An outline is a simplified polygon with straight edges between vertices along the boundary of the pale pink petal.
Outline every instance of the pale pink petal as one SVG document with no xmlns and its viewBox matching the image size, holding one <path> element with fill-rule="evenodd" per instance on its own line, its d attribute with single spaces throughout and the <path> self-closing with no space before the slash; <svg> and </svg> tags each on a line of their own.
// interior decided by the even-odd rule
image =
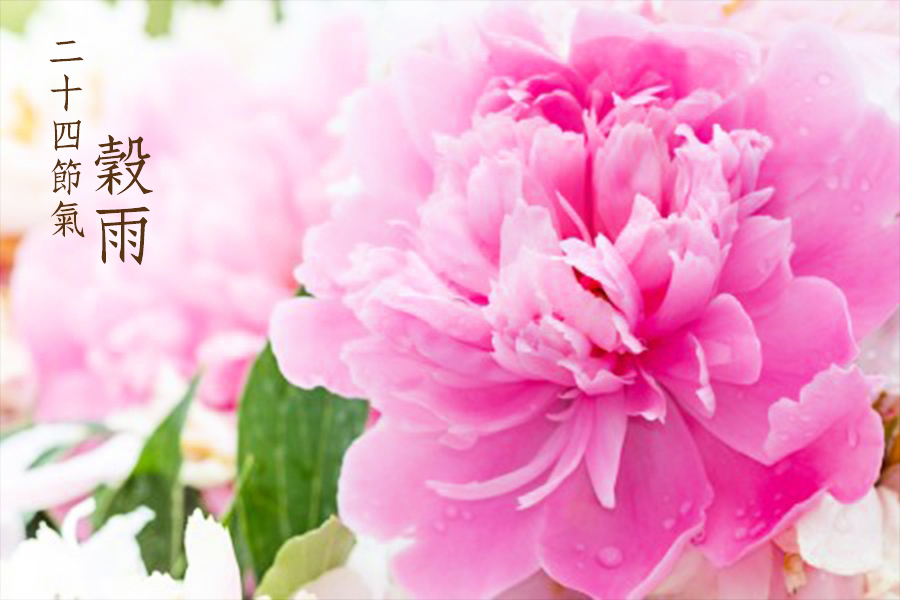
<svg viewBox="0 0 900 600">
<path fill-rule="evenodd" d="M 883 114 L 865 103 L 857 69 L 832 35 L 822 29 L 808 27 L 794 32 L 775 44 L 760 78 L 754 102 L 779 108 L 775 110 L 749 114 L 746 124 L 772 136 L 776 145 L 760 171 L 761 185 L 774 187 L 776 192 L 764 212 L 791 219 L 796 249 L 792 263 L 798 274 L 822 276 L 839 285 L 847 296 L 857 340 L 885 320 L 897 306 L 896 288 L 900 285 L 900 222 L 897 217 L 900 194 L 900 130 Z"/>
<path fill-rule="evenodd" d="M 281 370 L 289 381 L 298 386 L 310 389 L 319 386 L 324 386 L 345 397 L 357 397 L 363 394 L 353 381 L 347 367 L 332 358 L 339 355 L 346 344 L 363 335 L 365 331 L 348 310 L 336 302 L 322 302 L 307 298 L 297 298 L 280 303 L 273 314 L 270 331 L 270 339 Z M 300 345 L 292 343 L 296 339 L 318 340 L 316 344 Z"/>
</svg>

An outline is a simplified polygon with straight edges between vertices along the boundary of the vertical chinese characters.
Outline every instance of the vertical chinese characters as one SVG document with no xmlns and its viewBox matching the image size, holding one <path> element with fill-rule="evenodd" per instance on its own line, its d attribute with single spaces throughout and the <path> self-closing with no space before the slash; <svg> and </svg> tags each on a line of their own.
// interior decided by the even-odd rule
<svg viewBox="0 0 900 600">
<path fill-rule="evenodd" d="M 129 138 L 127 154 L 122 147 L 123 142 L 115 140 L 112 135 L 108 135 L 108 142 L 98 144 L 101 151 L 94 162 L 95 166 L 103 166 L 97 178 L 102 181 L 96 191 L 104 189 L 112 196 L 114 189 L 122 188 L 116 193 L 121 194 L 136 185 L 143 195 L 153 192 L 138 181 L 146 161 L 151 155 L 142 151 L 143 137 Z M 130 254 L 138 264 L 142 264 L 144 249 L 144 235 L 147 219 L 143 214 L 128 221 L 130 214 L 149 212 L 148 207 L 124 208 L 96 211 L 101 217 L 101 261 L 106 263 L 108 245 L 115 248 L 121 261 L 125 262 L 126 249 L 129 244 L 136 253 Z M 83 164 L 68 157 L 57 159 L 53 169 L 54 179 L 53 193 L 63 191 L 70 197 L 73 188 L 78 188 L 81 173 L 78 168 Z M 78 150 L 81 131 L 81 120 L 68 120 L 60 122 L 54 121 L 54 148 L 57 152 L 68 149 Z M 78 226 L 77 202 L 60 202 L 52 215 L 56 219 L 54 234 L 76 234 L 84 238 L 83 229 Z M 50 92 L 64 94 L 63 110 L 69 112 L 69 93 L 80 92 L 82 88 L 71 82 L 68 74 L 63 74 L 64 85 Z M 50 58 L 51 63 L 82 61 L 83 57 Z M 130 177 L 130 181 L 122 187 L 123 168 Z M 75 44 L 74 40 L 57 42 L 57 46 Z M 104 215 L 110 215 L 109 220 L 104 219 Z"/>
<path fill-rule="evenodd" d="M 80 172 L 77 168 L 82 163 L 76 163 L 69 157 L 67 164 L 57 157 L 56 165 L 53 169 L 54 179 L 54 194 L 64 189 L 67 195 L 71 195 L 72 188 L 77 188 L 80 177 Z M 77 227 L 77 203 L 65 203 L 61 202 L 51 216 L 56 218 L 56 230 L 53 235 L 61 233 L 64 238 L 67 233 L 74 233 L 84 238 L 83 230 Z M 73 148 L 77 151 L 80 134 L 80 120 L 69 122 L 54 122 L 54 149 L 58 152 L 62 149 Z M 57 89 L 51 89 L 53 93 L 64 93 L 65 97 L 63 109 L 68 113 L 70 92 L 81 91 L 81 87 L 70 87 L 68 74 L 64 74 L 64 87 Z M 82 61 L 83 57 L 51 58 L 50 63 Z M 57 46 L 75 44 L 75 40 L 56 42 Z"/>
<path fill-rule="evenodd" d="M 94 162 L 95 166 L 103 165 L 104 169 L 97 177 L 102 181 L 97 190 L 106 189 L 111 196 L 115 187 L 122 184 L 121 178 L 123 174 L 119 167 L 121 162 L 132 179 L 117 194 L 121 194 L 136 184 L 143 195 L 153 192 L 141 184 L 138 178 L 149 155 L 142 152 L 143 139 L 140 135 L 137 139 L 128 138 L 128 150 L 127 155 L 120 147 L 123 141 L 116 141 L 112 135 L 108 135 L 108 142 L 98 144 L 102 151 Z M 100 215 L 119 215 L 118 221 L 101 220 L 102 228 L 102 250 L 101 259 L 105 264 L 107 255 L 107 243 L 118 250 L 120 261 L 125 261 L 126 242 L 136 249 L 138 254 L 130 254 L 138 264 L 142 264 L 146 219 L 142 214 L 140 219 L 126 221 L 126 213 L 148 212 L 148 207 L 138 207 L 107 210 L 96 210 Z"/>
</svg>

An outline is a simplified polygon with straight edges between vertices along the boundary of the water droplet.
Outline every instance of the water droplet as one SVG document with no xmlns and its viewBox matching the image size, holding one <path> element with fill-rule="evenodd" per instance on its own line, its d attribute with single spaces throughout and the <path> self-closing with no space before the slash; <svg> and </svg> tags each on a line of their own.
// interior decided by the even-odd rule
<svg viewBox="0 0 900 600">
<path fill-rule="evenodd" d="M 830 74 L 826 73 L 820 73 L 817 77 L 816 81 L 819 85 L 824 86 L 828 86 L 833 82 L 833 78 Z"/>
<path fill-rule="evenodd" d="M 807 104 L 812 104 L 813 100 L 813 97 L 811 96 L 806 96 L 805 98 L 804 96 L 803 102 Z"/>
<path fill-rule="evenodd" d="M 839 185 L 839 178 L 835 175 L 830 175 L 826 178 L 825 183 L 826 187 L 830 190 L 834 190 L 838 189 Z"/>
<path fill-rule="evenodd" d="M 472 513 L 471 512 L 467 510 L 463 510 L 462 513 L 462 518 L 466 521 L 471 521 L 473 517 Z"/>
<path fill-rule="evenodd" d="M 663 521 L 662 526 L 665 530 L 672 530 L 676 524 L 676 520 L 673 518 L 668 518 Z"/>
<path fill-rule="evenodd" d="M 781 492 L 777 492 L 774 496 L 774 500 L 778 501 L 784 498 L 784 494 Z"/>
<path fill-rule="evenodd" d="M 684 501 L 681 505 L 679 509 L 679 513 L 683 516 L 687 516 L 691 511 L 693 507 L 693 503 L 690 501 Z"/>
<path fill-rule="evenodd" d="M 744 508 L 739 508 L 735 510 L 735 517 L 739 518 L 743 518 L 746 514 L 746 509 Z"/>
<path fill-rule="evenodd" d="M 767 524 L 762 521 L 757 523 L 750 529 L 749 534 L 754 537 L 761 533 L 765 528 Z"/>
<path fill-rule="evenodd" d="M 847 434 L 847 441 L 848 445 L 852 448 L 856 448 L 859 443 L 859 436 L 858 432 L 854 429 L 848 429 Z"/>
<path fill-rule="evenodd" d="M 863 211 L 863 207 L 861 203 L 859 202 L 854 202 L 852 205 L 852 210 L 854 214 L 861 214 Z"/>
<path fill-rule="evenodd" d="M 739 541 L 745 539 L 747 535 L 747 527 L 738 527 L 734 532 L 734 538 Z"/>
<path fill-rule="evenodd" d="M 863 178 L 860 183 L 860 190 L 864 192 L 868 192 L 871 188 L 871 184 L 869 180 L 865 178 Z"/>
<path fill-rule="evenodd" d="M 758 508 L 752 511 L 752 515 L 754 518 L 758 518 L 761 517 L 762 513 L 762 510 Z"/>
<path fill-rule="evenodd" d="M 699 544 L 703 544 L 706 540 L 707 536 L 705 531 L 706 530 L 702 531 L 696 535 L 691 539 L 692 543 L 699 545 Z"/>
<path fill-rule="evenodd" d="M 798 131 L 800 136 L 801 136 L 805 137 L 809 135 L 809 129 L 806 127 L 800 127 Z"/>
<path fill-rule="evenodd" d="M 434 522 L 433 526 L 435 530 L 439 533 L 442 533 L 446 531 L 446 525 L 443 521 L 439 520 L 438 520 Z"/>
<path fill-rule="evenodd" d="M 600 550 L 595 557 L 598 563 L 604 567 L 609 568 L 615 568 L 622 564 L 623 560 L 623 554 L 617 547 L 609 546 Z"/>
<path fill-rule="evenodd" d="M 805 50 L 809 48 L 808 44 L 805 40 L 801 40 L 796 43 L 796 49 L 799 50 Z"/>
<path fill-rule="evenodd" d="M 580 543 L 574 546 L 574 550 L 579 553 L 581 553 L 585 552 L 586 548 L 584 544 Z"/>
<path fill-rule="evenodd" d="M 778 476 L 783 475 L 789 471 L 791 467 L 789 463 L 783 462 L 775 466 L 774 472 Z"/>
<path fill-rule="evenodd" d="M 579 560 L 576 564 L 577 568 L 580 570 L 584 570 L 586 565 L 585 564 L 584 562 L 580 561 Z"/>
<path fill-rule="evenodd" d="M 454 519 L 457 517 L 458 513 L 458 509 L 454 506 L 448 506 L 445 510 L 445 515 L 450 519 Z"/>
</svg>

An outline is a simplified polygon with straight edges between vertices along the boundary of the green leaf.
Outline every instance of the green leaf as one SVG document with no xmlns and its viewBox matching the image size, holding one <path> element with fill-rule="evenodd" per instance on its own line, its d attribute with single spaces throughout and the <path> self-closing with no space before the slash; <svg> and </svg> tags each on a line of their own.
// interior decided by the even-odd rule
<svg viewBox="0 0 900 600">
<path fill-rule="evenodd" d="M 267 570 L 284 540 L 316 528 L 336 512 L 337 483 L 344 452 L 363 429 L 368 415 L 368 406 L 360 401 L 343 399 L 323 389 L 303 390 L 288 383 L 281 374 L 271 349 L 267 347 L 255 361 L 239 407 L 238 430 L 238 477 L 244 481 L 238 500 L 238 517 L 258 581 Z M 242 472 L 250 464 L 253 470 Z"/>
<path fill-rule="evenodd" d="M 50 514 L 46 511 L 37 511 L 27 521 L 25 529 L 25 535 L 27 539 L 34 538 L 42 523 L 47 525 L 50 529 L 59 532 L 59 527 Z"/>
<path fill-rule="evenodd" d="M 119 488 L 95 494 L 99 506 L 94 516 L 95 526 L 99 527 L 114 515 L 130 512 L 143 505 L 154 511 L 155 517 L 138 536 L 143 558 L 148 570 L 170 572 L 179 561 L 179 556 L 182 552 L 182 537 L 186 520 L 184 488 L 178 480 L 183 458 L 180 444 L 181 434 L 197 384 L 196 378 L 182 399 L 149 437 L 132 472 Z"/>
<path fill-rule="evenodd" d="M 353 534 L 336 518 L 332 517 L 318 529 L 290 539 L 279 550 L 272 566 L 265 575 L 256 591 L 256 597 L 265 595 L 277 600 L 290 598 L 304 585 L 313 581 L 326 572 L 345 563 L 355 543 Z"/>
</svg>

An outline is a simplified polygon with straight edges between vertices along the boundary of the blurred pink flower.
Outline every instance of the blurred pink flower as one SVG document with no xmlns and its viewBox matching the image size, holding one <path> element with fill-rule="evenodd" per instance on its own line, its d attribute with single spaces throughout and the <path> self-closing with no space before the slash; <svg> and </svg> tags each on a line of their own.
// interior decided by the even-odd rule
<svg viewBox="0 0 900 600">
<path fill-rule="evenodd" d="M 140 181 L 154 193 L 108 196 L 102 191 L 79 196 L 79 221 L 86 239 L 58 236 L 43 227 L 31 232 L 20 248 L 10 286 L 16 330 L 34 357 L 40 388 L 36 414 L 41 419 L 100 418 L 126 406 L 147 403 L 158 390 L 161 371 L 173 371 L 185 380 L 202 369 L 200 398 L 219 411 L 234 409 L 249 363 L 264 344 L 269 315 L 276 301 L 290 296 L 296 288 L 290 273 L 301 255 L 301 241 L 307 227 L 327 217 L 326 175 L 340 163 L 337 137 L 326 129 L 342 98 L 363 82 L 366 62 L 360 21 L 343 17 L 324 24 L 304 55 L 283 57 L 278 91 L 264 90 L 216 54 L 174 51 L 146 79 L 146 87 L 131 90 L 111 120 L 88 132 L 100 141 L 107 135 L 143 137 L 143 151 L 149 154 Z M 124 264 L 114 254 L 101 264 L 100 218 L 95 209 L 148 206 L 143 264 L 135 264 L 128 247 Z M 99 149 L 83 140 L 82 164 L 92 163 Z M 82 187 L 90 188 L 89 167 L 83 174 Z M 292 87 L 283 83 L 296 75 L 298 84 Z"/>
<path fill-rule="evenodd" d="M 805 27 L 779 40 L 761 65 L 756 45 L 733 32 L 652 25 L 637 16 L 582 10 L 575 19 L 565 60 L 551 50 L 528 14 L 513 9 L 489 14 L 477 28 L 462 28 L 398 62 L 388 81 L 363 92 L 347 119 L 360 192 L 334 207 L 330 221 L 309 231 L 298 276 L 315 298 L 292 299 L 276 308 L 270 331 L 284 374 L 303 387 L 322 385 L 347 396 L 368 398 L 382 417 L 345 456 L 339 498 L 341 516 L 354 530 L 381 538 L 404 537 L 412 542 L 395 560 L 397 580 L 418 598 L 489 597 L 541 569 L 563 585 L 601 598 L 640 598 L 662 581 L 685 546 L 694 545 L 717 566 L 732 564 L 762 545 L 826 490 L 843 503 L 861 498 L 876 480 L 884 446 L 878 417 L 869 407 L 868 382 L 851 363 L 857 342 L 896 308 L 899 278 L 898 128 L 865 102 L 844 51 L 825 30 Z"/>
<path fill-rule="evenodd" d="M 830 27 L 841 37 L 841 41 L 855 60 L 869 99 L 884 108 L 895 120 L 900 119 L 900 0 L 830 0 L 826 2 L 811 2 L 807 0 L 708 0 L 701 2 L 693 0 L 662 0 L 653 4 L 655 17 L 672 22 L 733 28 L 759 39 L 768 48 L 776 38 L 800 22 L 815 22 Z"/>
</svg>

